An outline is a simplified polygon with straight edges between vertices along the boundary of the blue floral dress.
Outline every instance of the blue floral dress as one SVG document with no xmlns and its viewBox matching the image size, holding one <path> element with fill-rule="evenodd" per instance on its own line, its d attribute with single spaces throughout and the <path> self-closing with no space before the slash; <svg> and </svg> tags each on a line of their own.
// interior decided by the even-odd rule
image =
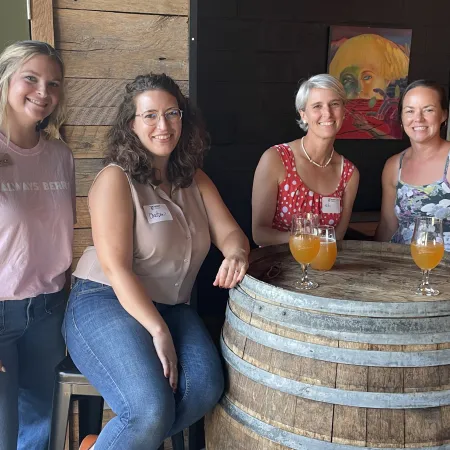
<svg viewBox="0 0 450 450">
<path fill-rule="evenodd" d="M 404 151 L 400 158 L 399 170 L 395 208 L 395 213 L 398 219 L 399 227 L 391 239 L 391 242 L 396 243 L 410 244 L 413 235 L 414 227 L 414 220 L 416 216 L 433 217 L 443 219 L 444 246 L 446 251 L 450 251 L 450 185 L 447 179 L 447 174 L 450 158 L 450 152 L 447 158 L 442 179 L 427 185 L 417 186 L 401 182 L 401 173 L 402 163 L 405 153 Z"/>
</svg>

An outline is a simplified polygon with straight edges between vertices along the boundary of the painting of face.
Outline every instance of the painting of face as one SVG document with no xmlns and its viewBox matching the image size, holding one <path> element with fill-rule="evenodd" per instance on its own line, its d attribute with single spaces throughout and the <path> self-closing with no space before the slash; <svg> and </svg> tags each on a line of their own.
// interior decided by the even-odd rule
<svg viewBox="0 0 450 450">
<path fill-rule="evenodd" d="M 345 89 L 348 101 L 347 106 L 347 118 L 337 138 L 372 139 L 399 139 L 403 136 L 397 117 L 397 105 L 402 90 L 406 87 L 409 68 L 409 56 L 412 32 L 407 30 L 359 27 L 336 26 L 331 28 L 329 55 L 328 61 L 329 73 L 341 81 Z"/>
</svg>

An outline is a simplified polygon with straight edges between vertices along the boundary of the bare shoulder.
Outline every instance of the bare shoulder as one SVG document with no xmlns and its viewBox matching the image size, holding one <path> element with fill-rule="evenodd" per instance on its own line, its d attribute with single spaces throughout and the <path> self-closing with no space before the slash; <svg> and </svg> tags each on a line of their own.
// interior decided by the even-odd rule
<svg viewBox="0 0 450 450">
<path fill-rule="evenodd" d="M 218 191 L 215 185 L 211 179 L 203 170 L 199 169 L 195 172 L 194 178 L 195 182 L 199 190 L 203 198 L 204 196 L 209 194 L 218 192 Z"/>
<path fill-rule="evenodd" d="M 281 181 L 282 178 L 284 178 L 285 170 L 283 163 L 278 152 L 277 148 L 273 146 L 266 150 L 261 157 L 258 164 L 257 169 L 260 172 L 262 172 L 266 175 L 272 175 L 277 177 Z"/>
<path fill-rule="evenodd" d="M 92 194 L 96 193 L 105 189 L 111 192 L 116 192 L 121 190 L 125 190 L 129 191 L 129 184 L 128 179 L 124 171 L 118 166 L 110 165 L 102 170 L 97 176 L 91 188 L 89 195 L 91 197 Z"/>
</svg>

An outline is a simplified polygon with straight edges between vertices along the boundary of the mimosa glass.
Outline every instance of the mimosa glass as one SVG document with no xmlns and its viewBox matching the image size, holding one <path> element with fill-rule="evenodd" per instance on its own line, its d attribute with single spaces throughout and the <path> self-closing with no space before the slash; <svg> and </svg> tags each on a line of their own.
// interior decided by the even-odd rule
<svg viewBox="0 0 450 450">
<path fill-rule="evenodd" d="M 318 255 L 320 248 L 320 239 L 318 235 L 317 222 L 312 218 L 296 215 L 294 215 L 292 219 L 291 235 L 289 243 L 290 251 L 297 262 L 301 264 L 302 270 L 301 280 L 296 282 L 294 285 L 298 290 L 310 290 L 318 287 L 318 283 L 309 280 L 307 272 L 307 265 Z"/>
<path fill-rule="evenodd" d="M 331 226 L 326 225 L 318 227 L 318 233 L 320 240 L 320 249 L 318 254 L 311 263 L 311 266 L 313 269 L 326 271 L 331 269 L 336 261 L 337 253 L 337 245 L 336 245 L 335 228 Z"/>
<path fill-rule="evenodd" d="M 413 237 L 411 241 L 411 254 L 413 259 L 416 264 L 422 271 L 422 281 L 416 291 L 416 295 L 433 296 L 438 295 L 440 292 L 429 284 L 429 277 L 430 271 L 438 265 L 444 255 L 443 228 L 442 220 L 432 217 L 419 217 L 415 219 L 415 225 Z"/>
</svg>

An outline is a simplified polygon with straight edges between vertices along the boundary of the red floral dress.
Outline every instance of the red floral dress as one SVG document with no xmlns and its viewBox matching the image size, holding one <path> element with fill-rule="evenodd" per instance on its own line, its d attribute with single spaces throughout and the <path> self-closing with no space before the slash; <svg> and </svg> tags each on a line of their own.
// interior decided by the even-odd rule
<svg viewBox="0 0 450 450">
<path fill-rule="evenodd" d="M 278 186 L 277 206 L 272 225 L 272 228 L 282 231 L 289 231 L 291 226 L 292 215 L 305 212 L 311 212 L 320 215 L 320 223 L 323 225 L 331 225 L 335 227 L 339 224 L 342 211 L 342 199 L 346 187 L 355 169 L 355 165 L 342 156 L 342 165 L 341 176 L 339 184 L 334 192 L 326 196 L 317 193 L 309 189 L 300 178 L 297 172 L 294 155 L 292 150 L 286 143 L 275 146 L 286 170 L 286 177 Z M 340 212 L 324 212 L 322 209 L 322 202 L 325 197 L 325 201 L 331 198 L 340 198 Z"/>
</svg>

